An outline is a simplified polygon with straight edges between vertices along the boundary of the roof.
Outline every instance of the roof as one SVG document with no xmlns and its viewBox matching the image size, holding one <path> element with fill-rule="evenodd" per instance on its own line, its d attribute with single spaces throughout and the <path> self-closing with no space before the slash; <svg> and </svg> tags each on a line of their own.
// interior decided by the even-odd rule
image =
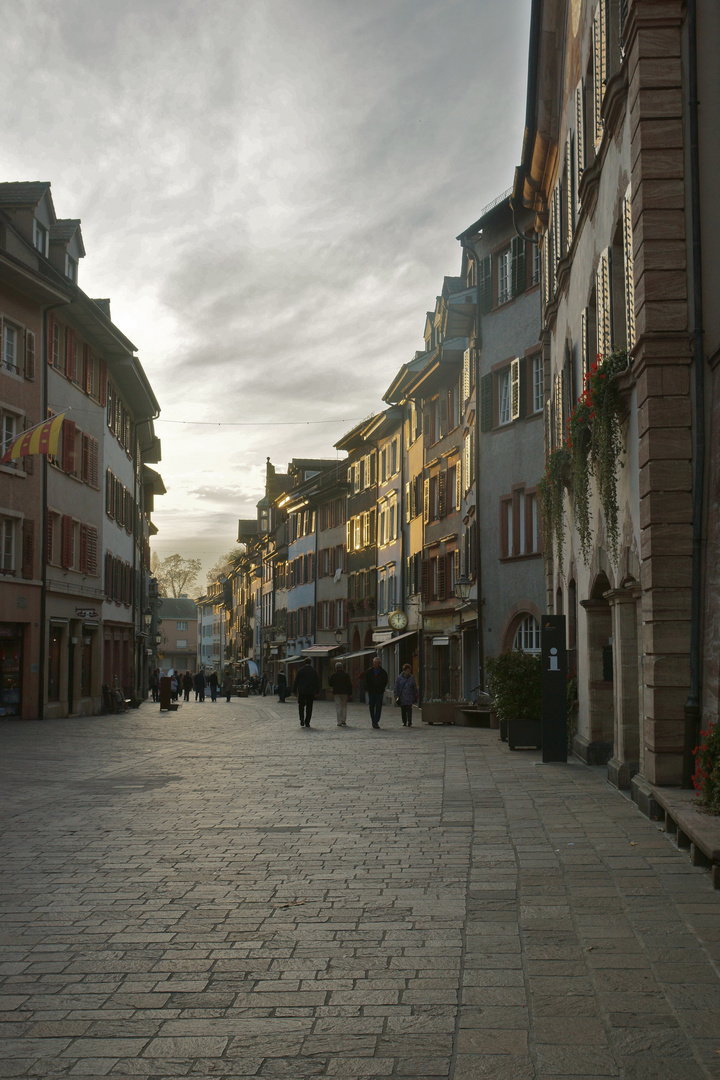
<svg viewBox="0 0 720 1080">
<path fill-rule="evenodd" d="M 50 226 L 50 241 L 57 240 L 67 243 L 77 234 L 79 252 L 81 256 L 85 256 L 85 249 L 80 228 L 81 224 L 80 219 L 58 219 L 55 223 Z"/>
<path fill-rule="evenodd" d="M 0 205 L 7 207 L 36 206 L 45 194 L 50 192 L 51 185 L 49 181 L 45 182 L 37 181 L 33 182 L 8 182 L 0 183 Z"/>
<path fill-rule="evenodd" d="M 481 231 L 488 218 L 504 204 L 509 202 L 513 189 L 509 188 L 498 196 L 483 208 L 478 219 L 455 238 L 460 241 L 476 235 Z"/>
<path fill-rule="evenodd" d="M 197 611 L 195 602 L 193 599 L 185 597 L 162 597 L 159 599 L 158 612 L 160 620 L 169 619 L 174 619 L 193 620 L 197 618 Z"/>
</svg>

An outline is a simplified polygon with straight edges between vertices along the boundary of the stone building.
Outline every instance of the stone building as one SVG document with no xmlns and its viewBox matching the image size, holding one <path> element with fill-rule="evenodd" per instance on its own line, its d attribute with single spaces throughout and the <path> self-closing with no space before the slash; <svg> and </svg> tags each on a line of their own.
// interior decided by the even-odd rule
<svg viewBox="0 0 720 1080">
<path fill-rule="evenodd" d="M 566 614 L 571 638 L 576 634 L 579 713 L 575 749 L 587 762 L 609 761 L 609 779 L 643 801 L 649 785 L 688 782 L 700 716 L 717 719 L 718 639 L 717 394 L 718 314 L 714 298 L 718 271 L 716 258 L 717 54 L 720 20 L 716 6 L 666 1 L 534 0 L 532 16 L 526 126 L 521 163 L 516 172 L 512 203 L 530 210 L 541 237 L 547 452 L 556 464 L 567 451 L 575 480 L 564 494 L 547 582 L 548 609 Z M 620 441 L 614 478 L 607 466 L 608 443 L 579 441 L 597 419 L 597 410 L 579 426 L 578 399 L 588 376 L 605 415 L 616 416 Z M 583 507 L 582 462 L 571 451 L 590 444 L 596 466 Z M 603 376 L 612 381 L 611 396 L 598 383 Z M 571 449 L 567 444 L 567 431 L 579 433 Z M 703 425 L 714 437 L 715 446 L 703 436 Z M 598 474 L 612 479 L 599 487 Z"/>
</svg>

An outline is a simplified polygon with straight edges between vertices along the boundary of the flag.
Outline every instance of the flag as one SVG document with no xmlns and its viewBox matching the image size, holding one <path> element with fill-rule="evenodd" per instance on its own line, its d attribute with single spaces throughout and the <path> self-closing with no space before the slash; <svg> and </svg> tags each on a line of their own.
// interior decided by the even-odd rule
<svg viewBox="0 0 720 1080">
<path fill-rule="evenodd" d="M 24 432 L 13 440 L 5 450 L 0 464 L 6 464 L 13 460 L 26 456 L 41 454 L 57 455 L 58 445 L 65 413 L 60 413 Z"/>
</svg>

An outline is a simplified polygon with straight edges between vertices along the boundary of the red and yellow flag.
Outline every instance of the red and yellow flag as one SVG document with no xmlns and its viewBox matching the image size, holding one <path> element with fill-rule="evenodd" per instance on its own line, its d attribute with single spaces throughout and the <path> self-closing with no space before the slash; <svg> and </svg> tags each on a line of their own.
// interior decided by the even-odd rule
<svg viewBox="0 0 720 1080">
<path fill-rule="evenodd" d="M 5 464 L 15 459 L 26 456 L 41 454 L 57 455 L 60 436 L 65 413 L 60 413 L 24 432 L 13 440 L 5 450 L 0 463 Z"/>
</svg>

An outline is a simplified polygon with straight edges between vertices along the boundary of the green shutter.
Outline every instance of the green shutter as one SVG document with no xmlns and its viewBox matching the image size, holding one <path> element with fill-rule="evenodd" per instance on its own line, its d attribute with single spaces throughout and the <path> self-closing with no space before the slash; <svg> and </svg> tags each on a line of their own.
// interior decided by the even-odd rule
<svg viewBox="0 0 720 1080">
<path fill-rule="evenodd" d="M 478 269 L 479 275 L 478 286 L 480 310 L 482 314 L 486 314 L 492 309 L 492 267 L 491 256 L 489 255 L 479 260 Z"/>
<path fill-rule="evenodd" d="M 517 235 L 512 238 L 511 245 L 511 281 L 512 295 L 514 296 L 525 291 L 526 280 L 525 261 L 525 240 Z"/>
<path fill-rule="evenodd" d="M 492 428 L 492 419 L 493 415 L 492 402 L 492 373 L 488 373 L 481 378 L 481 432 L 490 431 Z"/>
</svg>

